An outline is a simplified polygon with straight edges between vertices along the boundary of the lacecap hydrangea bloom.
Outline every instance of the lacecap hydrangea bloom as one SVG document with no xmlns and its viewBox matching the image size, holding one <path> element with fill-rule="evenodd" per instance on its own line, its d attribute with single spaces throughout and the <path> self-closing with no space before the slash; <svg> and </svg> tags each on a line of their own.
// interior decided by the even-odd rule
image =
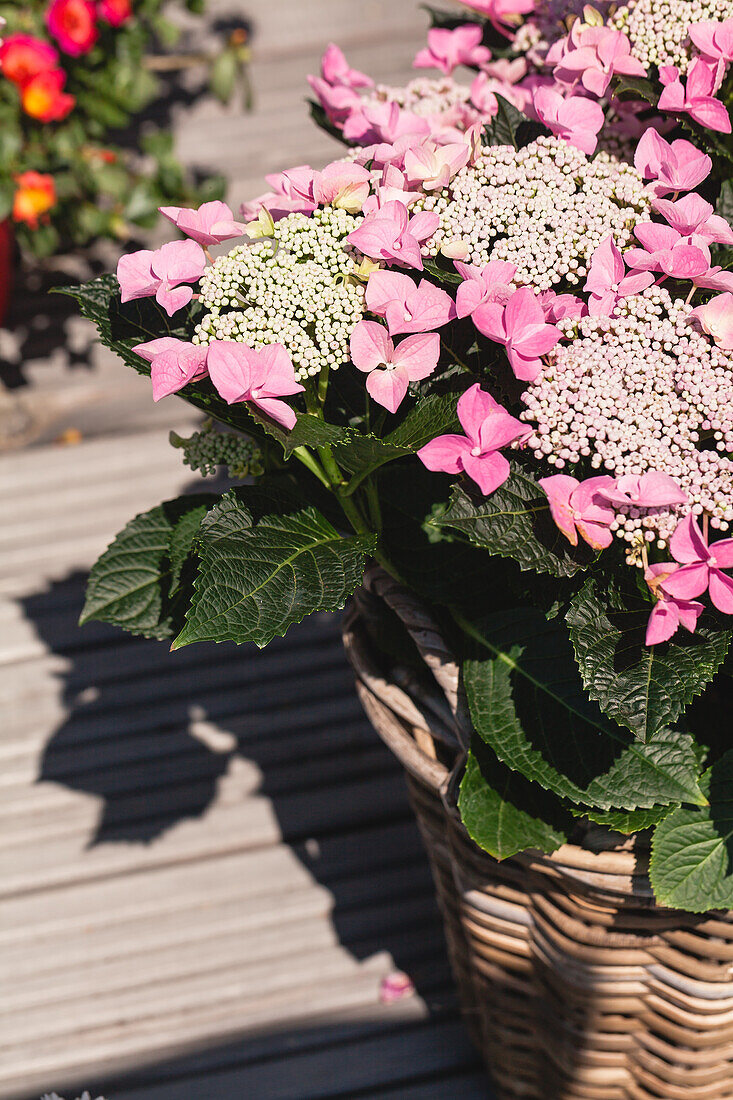
<svg viewBox="0 0 733 1100">
<path fill-rule="evenodd" d="M 194 343 L 207 344 L 214 340 L 246 341 L 254 348 L 281 342 L 291 357 L 298 381 L 317 374 L 325 367 L 337 368 L 348 359 L 349 337 L 364 311 L 364 285 L 357 273 L 362 258 L 345 240 L 362 219 L 341 209 L 328 207 L 316 211 L 309 217 L 299 213 L 290 214 L 273 225 L 272 235 L 238 247 L 213 262 L 200 281 L 200 301 L 206 311 L 193 336 Z"/>
<path fill-rule="evenodd" d="M 427 246 L 435 254 L 449 242 L 465 244 L 464 260 L 480 266 L 499 259 L 517 265 L 516 282 L 547 290 L 563 280 L 575 287 L 585 278 L 590 255 L 610 232 L 620 244 L 630 243 L 635 223 L 646 218 L 651 199 L 637 170 L 602 151 L 592 160 L 579 150 L 557 138 L 542 137 L 518 151 L 504 145 L 485 149 L 473 164 L 460 171 L 445 191 L 424 200 L 421 206 L 440 215 L 440 226 Z"/>
</svg>

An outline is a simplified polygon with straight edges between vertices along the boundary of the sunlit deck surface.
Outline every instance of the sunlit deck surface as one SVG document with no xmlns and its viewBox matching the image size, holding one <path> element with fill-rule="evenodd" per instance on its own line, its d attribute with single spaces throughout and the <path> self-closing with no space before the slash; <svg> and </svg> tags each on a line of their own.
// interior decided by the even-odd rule
<svg viewBox="0 0 733 1100">
<path fill-rule="evenodd" d="M 191 413 L 175 398 L 153 407 L 146 384 L 100 348 L 88 349 L 89 370 L 68 371 L 69 356 L 30 361 L 22 404 L 4 409 L 9 417 L 30 413 L 29 437 L 37 445 L 0 456 L 0 756 L 0 1099 L 28 1100 L 52 1089 L 71 1099 L 87 1088 L 115 1100 L 295 1100 L 362 1097 L 407 1100 L 488 1098 L 488 1088 L 458 1019 L 427 865 L 407 803 L 401 772 L 362 716 L 340 647 L 338 619 L 326 615 L 299 627 L 263 652 L 231 645 L 194 646 L 172 655 L 165 644 L 141 641 L 100 625 L 76 626 L 87 573 L 94 560 L 130 516 L 198 484 L 167 443 L 167 429 L 191 425 Z M 329 39 L 342 42 L 353 64 L 387 80 L 405 80 L 425 23 L 413 0 L 216 0 L 213 18 L 233 11 L 254 19 L 256 112 L 247 116 L 204 99 L 174 117 L 183 157 L 229 175 L 235 200 L 260 192 L 263 173 L 306 161 L 323 163 L 340 148 L 306 122 L 304 79 Z M 379 982 L 396 967 L 411 974 L 417 995 L 387 1008 L 379 1003 Z M 56 446 L 50 441 L 69 426 L 82 430 L 78 446 Z M 77 350 L 90 333 L 72 321 Z"/>
</svg>

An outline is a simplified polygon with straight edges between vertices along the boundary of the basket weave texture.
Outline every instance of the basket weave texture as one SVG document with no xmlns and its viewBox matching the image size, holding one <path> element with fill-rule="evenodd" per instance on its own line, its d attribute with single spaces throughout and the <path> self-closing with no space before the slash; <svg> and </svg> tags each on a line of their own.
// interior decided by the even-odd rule
<svg viewBox="0 0 733 1100">
<path fill-rule="evenodd" d="M 432 868 L 452 966 L 466 1023 L 493 1077 L 499 1100 L 733 1100 L 733 912 L 712 912 L 702 916 L 661 908 L 655 903 L 647 877 L 647 854 L 638 838 L 623 841 L 602 830 L 588 829 L 582 846 L 567 844 L 551 855 L 529 852 L 499 863 L 472 843 L 459 819 L 455 794 L 469 728 L 458 668 L 428 611 L 379 569 L 366 574 L 364 593 L 356 597 L 344 630 L 345 646 L 356 675 L 358 693 L 372 725 L 406 768 L 409 792 Z M 385 669 L 365 627 L 365 609 L 383 600 L 407 627 L 435 681 L 435 692 L 427 692 L 398 667 Z"/>
</svg>

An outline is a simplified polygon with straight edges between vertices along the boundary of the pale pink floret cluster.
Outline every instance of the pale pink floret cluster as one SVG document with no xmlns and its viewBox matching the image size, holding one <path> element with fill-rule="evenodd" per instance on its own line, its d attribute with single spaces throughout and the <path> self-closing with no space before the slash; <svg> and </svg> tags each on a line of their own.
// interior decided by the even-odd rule
<svg viewBox="0 0 733 1100">
<path fill-rule="evenodd" d="M 677 65 L 684 74 L 693 57 L 700 52 L 690 37 L 690 27 L 705 22 L 721 22 L 733 17 L 733 0 L 632 0 L 628 3 L 620 5 L 610 17 L 611 25 L 623 31 L 629 38 L 633 55 L 645 65 Z"/>
<path fill-rule="evenodd" d="M 436 253 L 449 241 L 461 241 L 466 247 L 465 259 L 480 266 L 497 259 L 517 265 L 517 282 L 548 290 L 562 280 L 575 285 L 585 278 L 590 257 L 601 241 L 611 233 L 619 246 L 630 242 L 635 223 L 646 219 L 651 200 L 638 171 L 603 152 L 591 160 L 579 150 L 557 138 L 541 137 L 519 151 L 503 146 L 486 149 L 476 162 L 459 172 L 447 191 L 422 203 L 423 208 L 437 211 L 441 223 L 428 247 Z"/>
<path fill-rule="evenodd" d="M 540 377 L 525 392 L 522 418 L 534 426 L 529 443 L 537 458 L 559 468 L 584 460 L 619 477 L 661 470 L 673 478 L 689 499 L 689 505 L 643 509 L 633 506 L 618 508 L 613 529 L 629 544 L 629 557 L 636 562 L 643 543 L 666 544 L 682 512 L 708 513 L 712 526 L 725 531 L 733 520 L 733 389 L 733 357 L 700 334 L 691 319 L 692 309 L 680 301 L 673 301 L 665 289 L 653 287 L 616 304 L 617 317 L 586 317 L 577 322 L 559 321 L 558 327 L 574 338 L 555 347 Z"/>
</svg>

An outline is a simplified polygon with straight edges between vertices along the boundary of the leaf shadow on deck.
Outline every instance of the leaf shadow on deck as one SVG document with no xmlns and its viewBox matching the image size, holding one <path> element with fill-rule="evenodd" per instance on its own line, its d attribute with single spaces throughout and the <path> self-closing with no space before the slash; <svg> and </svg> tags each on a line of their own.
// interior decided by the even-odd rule
<svg viewBox="0 0 733 1100">
<path fill-rule="evenodd" d="M 340 641 L 338 616 L 317 615 L 263 651 L 231 645 L 193 646 L 169 655 L 167 644 L 131 638 L 104 624 L 76 625 L 87 576 L 79 571 L 20 601 L 26 616 L 49 651 L 62 658 L 66 668 L 56 673 L 66 717 L 50 736 L 41 758 L 37 781 L 95 795 L 101 802 L 97 827 L 87 847 L 121 843 L 148 849 L 182 822 L 207 828 L 207 810 L 215 814 L 219 801 L 266 799 L 276 827 L 257 824 L 263 835 L 241 836 L 241 847 L 278 844 L 278 832 L 311 877 L 330 892 L 334 902 L 328 919 L 340 945 L 359 961 L 388 951 L 396 967 L 409 973 L 433 1020 L 447 1023 L 457 1052 L 444 1062 L 473 1080 L 468 1096 L 475 1096 L 476 1060 L 455 1020 L 456 1010 L 430 873 L 410 811 L 401 770 L 363 717 Z M 357 1036 L 345 1022 L 342 1039 L 317 1038 L 311 1027 L 271 1040 L 282 1051 L 301 1044 L 325 1048 L 318 1059 L 340 1063 L 340 1044 Z M 231 1045 L 207 1044 L 210 1058 L 260 1064 L 259 1048 L 243 1040 Z M 255 1082 L 272 1074 L 272 1096 L 280 1096 L 278 1059 L 273 1055 L 269 1068 L 253 1070 Z M 155 1081 L 179 1074 L 179 1059 L 155 1067 Z M 389 1034 L 400 1022 L 387 1014 L 380 1025 Z M 150 1081 L 144 1068 L 130 1084 L 134 1089 Z M 207 1090 L 175 1093 L 179 1097 L 211 1095 Z M 237 761 L 244 766 L 244 777 L 236 783 Z M 246 1095 L 271 1096 L 265 1088 Z"/>
</svg>

